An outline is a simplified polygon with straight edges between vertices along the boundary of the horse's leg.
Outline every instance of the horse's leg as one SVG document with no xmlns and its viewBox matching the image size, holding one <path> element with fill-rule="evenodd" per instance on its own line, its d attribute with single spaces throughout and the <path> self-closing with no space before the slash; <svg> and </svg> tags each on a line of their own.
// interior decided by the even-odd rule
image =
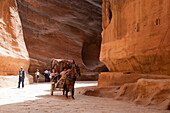
<svg viewBox="0 0 170 113">
<path fill-rule="evenodd" d="M 66 87 L 66 83 L 64 83 L 63 88 L 63 96 L 65 93 Z"/>
<path fill-rule="evenodd" d="M 74 100 L 74 87 L 72 90 L 72 97 Z"/>
<path fill-rule="evenodd" d="M 72 97 L 74 100 L 74 82 L 72 85 Z"/>
<path fill-rule="evenodd" d="M 68 99 L 68 89 L 66 89 L 66 96 Z"/>
<path fill-rule="evenodd" d="M 68 98 L 69 86 L 67 83 L 66 88 L 66 97 Z"/>
</svg>

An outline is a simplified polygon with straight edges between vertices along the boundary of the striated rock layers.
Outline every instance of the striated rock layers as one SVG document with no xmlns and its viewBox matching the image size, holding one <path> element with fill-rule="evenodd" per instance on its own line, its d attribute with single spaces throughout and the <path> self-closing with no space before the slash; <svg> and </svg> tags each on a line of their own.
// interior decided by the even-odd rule
<svg viewBox="0 0 170 113">
<path fill-rule="evenodd" d="M 27 72 L 29 65 L 29 58 L 27 50 L 25 44 L 23 36 L 22 28 L 18 12 L 17 4 L 15 0 L 0 0 L 0 75 L 14 75 L 18 74 L 18 70 L 20 69 L 20 65 L 21 67 L 22 65 Z"/>
<path fill-rule="evenodd" d="M 170 12 L 170 0 L 103 0 L 102 23 L 103 30 L 102 35 L 102 42 L 100 58 L 101 61 L 106 64 L 106 65 L 110 71 L 120 72 L 124 72 L 128 71 L 136 73 L 164 74 L 170 75 L 170 29 L 170 20 L 169 16 Z"/>
<path fill-rule="evenodd" d="M 101 38 L 100 34 L 101 30 L 101 15 L 102 9 L 101 4 L 101 0 L 17 0 L 19 7 L 19 11 L 21 20 L 23 26 L 24 36 L 30 57 L 31 61 L 29 71 L 31 73 L 35 71 L 35 68 L 40 68 L 40 71 L 42 71 L 46 68 L 50 68 L 50 59 L 55 58 L 74 59 L 78 63 L 81 68 L 81 71 L 100 71 L 106 68 L 103 68 L 104 64 L 99 61 L 99 57 Z"/>
</svg>

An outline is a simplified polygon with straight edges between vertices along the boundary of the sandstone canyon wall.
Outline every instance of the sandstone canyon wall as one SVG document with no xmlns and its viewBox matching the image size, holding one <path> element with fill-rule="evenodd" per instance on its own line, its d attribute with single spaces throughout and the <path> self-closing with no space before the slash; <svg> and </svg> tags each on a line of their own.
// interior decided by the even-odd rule
<svg viewBox="0 0 170 113">
<path fill-rule="evenodd" d="M 19 8 L 19 12 L 23 27 L 24 36 L 30 57 L 31 60 L 30 63 L 29 73 L 35 72 L 35 68 L 39 68 L 41 72 L 46 68 L 50 68 L 50 59 L 55 58 L 74 59 L 78 63 L 81 68 L 81 72 L 90 71 L 101 71 L 105 68 L 103 63 L 99 62 L 99 57 L 101 38 L 101 18 L 102 6 L 101 8 L 102 0 L 17 0 Z"/>
<path fill-rule="evenodd" d="M 21 65 L 22 65 L 27 72 L 29 65 L 29 57 L 25 44 L 23 36 L 22 28 L 18 12 L 18 8 L 17 5 L 16 0 L 0 0 L 0 75 L 17 75 Z"/>
<path fill-rule="evenodd" d="M 102 23 L 103 30 L 102 35 L 102 43 L 101 47 L 100 60 L 105 63 L 108 68 L 110 72 L 102 72 L 99 76 L 98 84 L 98 88 L 87 91 L 85 95 L 90 95 L 104 97 L 108 97 L 127 101 L 127 100 L 135 103 L 154 107 L 157 109 L 170 109 L 170 89 L 169 85 L 170 81 L 170 34 L 169 30 L 170 24 L 170 0 L 103 0 Z"/>
<path fill-rule="evenodd" d="M 106 65 L 111 72 L 124 72 L 128 71 L 129 72 L 136 73 L 165 74 L 170 75 L 170 29 L 169 31 L 170 23 L 170 0 L 103 0 L 102 23 L 103 30 L 102 35 L 102 42 L 100 58 L 101 61 L 106 64 Z"/>
</svg>

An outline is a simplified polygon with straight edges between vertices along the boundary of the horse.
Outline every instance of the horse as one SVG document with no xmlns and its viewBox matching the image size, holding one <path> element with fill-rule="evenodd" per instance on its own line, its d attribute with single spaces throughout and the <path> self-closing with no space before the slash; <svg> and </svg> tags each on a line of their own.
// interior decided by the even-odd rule
<svg viewBox="0 0 170 113">
<path fill-rule="evenodd" d="M 80 76 L 80 67 L 79 69 L 78 65 L 74 64 L 71 69 L 67 71 L 67 73 L 64 85 L 63 86 L 63 94 L 64 96 L 66 90 L 66 98 L 68 98 L 69 87 L 70 89 L 71 87 L 71 95 L 74 100 L 74 86 L 77 76 L 76 78 L 77 75 Z"/>
</svg>

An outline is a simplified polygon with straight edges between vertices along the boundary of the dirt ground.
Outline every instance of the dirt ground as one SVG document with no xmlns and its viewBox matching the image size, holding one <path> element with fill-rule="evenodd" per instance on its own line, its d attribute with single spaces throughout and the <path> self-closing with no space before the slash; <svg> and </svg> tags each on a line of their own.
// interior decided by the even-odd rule
<svg viewBox="0 0 170 113">
<path fill-rule="evenodd" d="M 23 89 L 19 89 L 15 87 L 5 88 L 1 88 L 0 91 L 0 113 L 52 113 L 82 113 L 170 113 L 170 111 L 164 110 L 159 110 L 153 109 L 146 107 L 116 100 L 109 98 L 104 98 L 91 96 L 87 96 L 79 94 L 79 90 L 81 87 L 96 86 L 98 82 L 77 82 L 75 86 L 77 89 L 76 88 L 75 100 L 70 98 L 70 96 L 68 99 L 63 96 L 62 97 L 62 92 L 59 91 L 54 93 L 54 97 L 50 95 L 50 85 L 49 83 L 43 84 L 38 84 L 28 85 Z"/>
</svg>

